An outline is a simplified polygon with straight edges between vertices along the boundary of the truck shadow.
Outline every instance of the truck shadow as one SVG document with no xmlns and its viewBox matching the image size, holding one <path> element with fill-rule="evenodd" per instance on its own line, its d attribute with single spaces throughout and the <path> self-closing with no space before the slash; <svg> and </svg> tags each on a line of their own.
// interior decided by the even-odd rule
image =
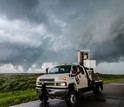
<svg viewBox="0 0 124 107">
<path fill-rule="evenodd" d="M 97 95 L 95 95 L 91 92 L 86 93 L 82 94 L 79 98 L 79 102 L 81 100 L 87 102 L 87 101 L 90 102 L 90 101 L 97 102 L 105 102 L 105 97 L 104 93 Z"/>
<path fill-rule="evenodd" d="M 94 95 L 92 92 L 88 92 L 88 93 L 83 94 L 79 96 L 78 103 L 76 106 L 77 107 L 87 106 L 88 107 L 93 107 L 91 106 L 97 103 L 105 103 L 106 101 L 104 93 L 99 95 Z M 45 106 L 42 102 L 39 107 L 59 107 L 57 106 L 62 107 L 68 107 L 65 102 L 64 100 L 60 100 L 55 99 L 48 101 L 46 104 Z"/>
<path fill-rule="evenodd" d="M 100 95 L 94 95 L 92 92 L 89 93 L 89 92 L 82 95 L 79 97 L 78 104 L 76 107 L 82 107 L 82 106 L 86 106 L 86 107 L 96 107 L 96 105 L 101 104 L 101 103 L 105 103 L 106 101 L 104 93 L 100 94 Z M 95 106 L 94 106 L 95 105 Z"/>
</svg>

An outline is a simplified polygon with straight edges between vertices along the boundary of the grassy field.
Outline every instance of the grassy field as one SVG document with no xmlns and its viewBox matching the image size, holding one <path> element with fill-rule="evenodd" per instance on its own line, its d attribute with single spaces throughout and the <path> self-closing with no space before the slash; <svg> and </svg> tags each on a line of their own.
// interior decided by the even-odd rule
<svg viewBox="0 0 124 107">
<path fill-rule="evenodd" d="M 7 107 L 11 105 L 19 104 L 19 103 L 31 101 L 36 100 L 38 99 L 38 95 L 35 90 L 35 86 L 36 78 L 41 74 L 0 74 L 0 107 Z M 95 79 L 98 80 L 102 79 L 103 81 L 104 79 L 104 83 L 108 83 L 116 81 L 123 79 L 124 79 L 124 75 L 109 75 L 96 73 L 95 75 Z"/>
<path fill-rule="evenodd" d="M 105 84 L 118 81 L 123 80 L 124 80 L 124 75 L 117 75 L 107 74 L 103 74 L 95 73 L 95 80 L 103 80 L 104 85 Z"/>
<path fill-rule="evenodd" d="M 19 103 L 31 101 L 39 99 L 38 98 L 38 96 L 35 90 L 35 88 L 36 78 L 41 74 L 0 74 L 0 107 L 7 107 L 11 105 L 19 104 Z"/>
</svg>

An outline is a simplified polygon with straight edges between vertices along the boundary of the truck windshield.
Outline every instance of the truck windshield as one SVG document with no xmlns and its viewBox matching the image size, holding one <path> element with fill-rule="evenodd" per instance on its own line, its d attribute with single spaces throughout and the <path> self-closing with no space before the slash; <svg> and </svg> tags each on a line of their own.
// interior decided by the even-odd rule
<svg viewBox="0 0 124 107">
<path fill-rule="evenodd" d="M 49 74 L 53 74 L 66 73 L 70 73 L 71 66 L 69 65 L 64 65 L 62 66 L 57 66 L 50 70 Z"/>
</svg>

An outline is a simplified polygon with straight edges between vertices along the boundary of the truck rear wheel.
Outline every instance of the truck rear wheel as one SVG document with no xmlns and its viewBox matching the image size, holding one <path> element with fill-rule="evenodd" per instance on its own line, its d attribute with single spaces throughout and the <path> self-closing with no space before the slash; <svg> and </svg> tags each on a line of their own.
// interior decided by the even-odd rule
<svg viewBox="0 0 124 107">
<path fill-rule="evenodd" d="M 93 86 L 93 91 L 95 95 L 101 94 L 102 93 L 102 89 L 101 85 L 97 83 L 98 84 L 95 84 L 94 88 Z"/>
<path fill-rule="evenodd" d="M 66 99 L 65 98 L 66 104 L 70 107 L 76 107 L 77 103 L 77 95 L 75 91 L 73 91 L 69 92 L 69 93 Z"/>
<path fill-rule="evenodd" d="M 43 99 L 42 95 L 39 95 L 40 102 L 41 101 L 43 101 Z M 45 99 L 44 99 L 46 103 L 48 101 L 49 97 L 47 95 Z"/>
</svg>

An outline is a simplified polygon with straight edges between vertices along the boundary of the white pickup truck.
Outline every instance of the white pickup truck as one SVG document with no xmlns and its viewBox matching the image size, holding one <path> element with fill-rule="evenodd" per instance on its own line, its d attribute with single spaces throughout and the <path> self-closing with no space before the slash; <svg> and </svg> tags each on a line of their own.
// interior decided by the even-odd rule
<svg viewBox="0 0 124 107">
<path fill-rule="evenodd" d="M 90 72 L 89 72 L 90 70 L 79 64 L 64 64 L 53 67 L 48 74 L 42 75 L 37 78 L 36 85 L 36 90 L 39 94 L 39 98 L 42 102 L 43 98 L 42 86 L 45 84 L 46 92 L 46 96 L 45 100 L 47 101 L 50 97 L 51 99 L 55 98 L 58 98 L 65 99 L 67 105 L 72 106 L 72 107 L 76 105 L 78 97 L 78 95 L 79 95 L 85 92 L 93 90 L 94 94 L 100 94 L 102 92 L 103 88 L 103 81 L 98 81 L 92 80 L 92 76 Z"/>
<path fill-rule="evenodd" d="M 69 65 L 60 65 L 56 66 L 52 69 L 50 70 L 49 74 L 43 75 L 37 78 L 36 87 L 36 89 L 39 94 L 39 98 L 42 102 L 42 85 L 45 83 L 47 91 L 46 100 L 48 100 L 48 98 L 61 98 L 62 100 L 64 97 L 67 104 L 72 106 L 76 104 L 78 96 L 77 98 L 77 96 L 82 93 L 93 90 L 94 94 L 100 94 L 102 92 L 103 86 L 102 87 L 103 82 L 101 81 L 91 81 L 89 74 L 88 74 L 86 69 L 83 66 L 79 65 L 67 64 Z M 75 70 L 75 71 L 72 70 L 76 69 Z"/>
</svg>

